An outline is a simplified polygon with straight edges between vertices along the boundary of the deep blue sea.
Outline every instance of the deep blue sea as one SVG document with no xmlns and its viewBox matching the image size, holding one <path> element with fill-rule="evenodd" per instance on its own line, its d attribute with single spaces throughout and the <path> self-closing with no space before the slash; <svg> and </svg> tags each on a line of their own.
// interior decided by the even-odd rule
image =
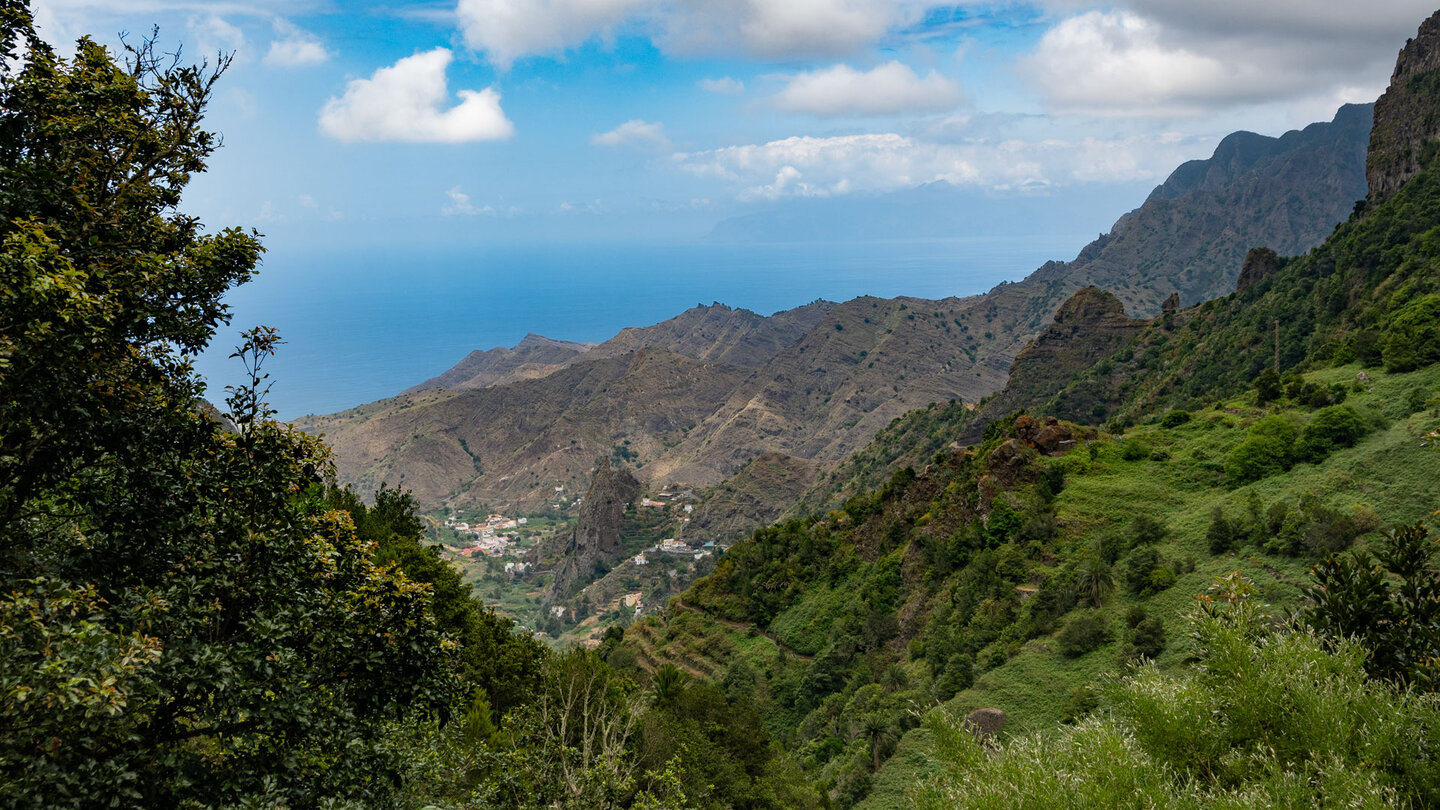
<svg viewBox="0 0 1440 810">
<path fill-rule="evenodd" d="M 196 363 L 218 405 L 224 398 L 224 387 L 241 379 L 239 361 L 227 359 L 240 329 L 259 324 L 275 326 L 287 343 L 266 364 L 273 385 L 269 400 L 282 418 L 337 411 L 392 395 L 450 367 L 472 350 L 515 345 L 528 331 L 563 340 L 599 342 L 625 327 L 655 324 L 697 304 L 718 302 L 767 314 L 821 299 L 844 301 L 861 295 L 939 297 L 980 293 L 1000 282 L 1021 279 L 1049 259 L 1071 259 L 1094 234 L 1033 238 L 993 237 L 887 242 L 792 244 L 635 243 L 551 244 L 333 249 L 297 248 L 272 244 L 257 278 L 228 295 L 235 318 Z"/>
</svg>

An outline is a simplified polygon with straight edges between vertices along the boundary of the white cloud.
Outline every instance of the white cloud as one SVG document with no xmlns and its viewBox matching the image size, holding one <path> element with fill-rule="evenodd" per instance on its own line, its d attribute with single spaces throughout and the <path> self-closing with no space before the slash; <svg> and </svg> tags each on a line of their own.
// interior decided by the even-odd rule
<svg viewBox="0 0 1440 810">
<path fill-rule="evenodd" d="M 670 142 L 664 131 L 663 124 L 658 122 L 651 123 L 640 120 L 630 120 L 610 131 L 593 135 L 590 140 L 592 144 L 608 147 L 616 147 L 630 145 L 666 150 L 670 149 Z"/>
<path fill-rule="evenodd" d="M 527 55 L 558 55 L 595 38 L 609 38 L 625 26 L 646 34 L 667 53 L 684 56 L 745 55 L 767 59 L 833 58 L 851 55 L 896 30 L 920 20 L 927 9 L 946 4 L 931 0 L 458 0 L 457 13 L 467 45 L 485 52 L 492 63 L 504 67 Z"/>
<path fill-rule="evenodd" d="M 777 141 L 674 155 L 675 166 L 697 176 L 717 179 L 732 186 L 741 200 L 804 196 L 814 197 L 897 190 L 940 181 L 994 191 L 1096 182 L 1152 181 L 1165 177 L 1178 163 L 1204 155 L 1214 142 L 1165 134 L 1116 139 L 975 140 L 961 143 L 939 143 L 889 133 L 825 137 L 793 137 Z"/>
<path fill-rule="evenodd" d="M 471 202 L 471 198 L 461 190 L 461 187 L 457 185 L 448 190 L 446 194 L 450 201 L 449 205 L 444 206 L 441 210 L 442 214 L 446 216 L 464 215 L 469 216 L 485 214 L 490 215 L 495 213 L 493 207 L 488 205 L 477 207 Z"/>
<path fill-rule="evenodd" d="M 240 56 L 243 52 L 245 38 L 241 29 L 214 14 L 203 17 L 196 16 L 189 19 L 187 27 L 202 56 L 211 57 L 218 53 L 230 54 Z"/>
<path fill-rule="evenodd" d="M 493 87 L 480 91 L 462 90 L 458 92 L 460 102 L 450 107 L 445 72 L 454 56 L 447 48 L 438 48 L 399 60 L 395 65 L 377 70 L 369 79 L 356 79 L 349 82 L 343 97 L 329 99 L 321 111 L 319 125 L 324 134 L 341 141 L 390 141 L 455 143 L 471 141 L 504 139 L 513 135 L 513 125 L 505 116 L 500 105 L 500 95 Z"/>
<path fill-rule="evenodd" d="M 1371 101 L 1385 88 L 1396 52 L 1428 12 L 1420 0 L 1402 0 L 1381 4 L 1303 0 L 1217 0 L 1201 4 L 1186 0 L 1131 0 L 1112 12 L 1088 11 L 1064 18 L 1044 35 L 1034 53 L 1020 61 L 1019 69 L 1041 92 L 1052 111 L 1107 115 L 1197 115 L 1246 104 L 1281 102 L 1315 109 L 1320 101 Z"/>
<path fill-rule="evenodd" d="M 1399 36 L 1413 35 L 1419 24 L 1435 10 L 1434 0 L 1388 0 L 1368 3 L 1351 0 L 1210 0 L 1129 0 L 1121 5 L 1174 28 L 1223 36 L 1258 35 L 1273 39 L 1316 39 L 1324 41 L 1366 39 L 1383 44 Z"/>
<path fill-rule="evenodd" d="M 963 101 L 958 86 L 933 70 L 922 78 L 907 66 L 897 61 L 891 61 L 867 71 L 860 71 L 843 64 L 820 70 L 803 72 L 792 77 L 784 88 L 769 99 L 772 105 L 782 110 L 829 117 L 848 115 L 891 115 L 909 112 L 938 112 L 953 109 Z"/>
<path fill-rule="evenodd" d="M 535 54 L 553 55 L 582 44 L 596 36 L 604 36 L 634 13 L 651 4 L 652 0 L 459 0 L 456 11 L 465 41 L 471 47 L 485 51 L 491 62 L 505 68 L 521 57 Z"/>
<path fill-rule="evenodd" d="M 330 55 L 320 40 L 312 34 L 302 30 L 287 21 L 277 18 L 274 23 L 278 38 L 273 41 L 263 61 L 267 64 L 284 67 L 293 67 L 319 64 L 327 61 Z"/>
<path fill-rule="evenodd" d="M 921 0 L 700 0 L 673 0 L 659 4 L 655 15 L 656 39 L 668 51 L 686 56 L 742 53 L 766 59 L 828 58 L 850 56 L 895 29 L 919 20 L 926 8 L 943 4 Z"/>
<path fill-rule="evenodd" d="M 744 92 L 745 87 L 742 81 L 727 76 L 716 79 L 702 79 L 697 82 L 697 87 L 706 92 L 725 95 L 737 95 Z"/>
</svg>

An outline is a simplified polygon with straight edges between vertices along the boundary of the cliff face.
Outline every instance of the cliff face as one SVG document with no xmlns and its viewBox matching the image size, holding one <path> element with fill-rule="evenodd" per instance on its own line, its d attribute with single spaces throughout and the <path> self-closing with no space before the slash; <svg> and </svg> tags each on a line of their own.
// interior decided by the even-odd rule
<svg viewBox="0 0 1440 810">
<path fill-rule="evenodd" d="M 577 524 L 566 538 L 559 566 L 555 572 L 550 597 L 552 602 L 567 598 L 579 583 L 590 582 L 597 561 L 612 567 L 621 553 L 621 525 L 626 505 L 638 499 L 641 489 L 639 483 L 628 470 L 615 468 L 607 458 L 598 463 L 590 486 L 581 504 Z"/>
<path fill-rule="evenodd" d="M 1123 304 L 1110 292 L 1087 286 L 1064 303 L 1057 312 L 1053 323 L 1016 357 L 1006 387 L 986 403 L 965 433 L 964 440 L 977 440 L 987 424 L 1016 410 L 1040 405 L 1077 373 L 1087 369 L 1116 352 L 1145 328 L 1149 321 L 1129 318 L 1125 314 Z"/>
<path fill-rule="evenodd" d="M 1401 51 L 1388 89 L 1375 104 L 1374 120 L 1366 169 L 1370 203 L 1374 205 L 1389 199 L 1405 182 L 1417 174 L 1435 154 L 1434 148 L 1426 146 L 1440 138 L 1440 76 L 1440 11 L 1421 24 L 1417 34 Z"/>
</svg>

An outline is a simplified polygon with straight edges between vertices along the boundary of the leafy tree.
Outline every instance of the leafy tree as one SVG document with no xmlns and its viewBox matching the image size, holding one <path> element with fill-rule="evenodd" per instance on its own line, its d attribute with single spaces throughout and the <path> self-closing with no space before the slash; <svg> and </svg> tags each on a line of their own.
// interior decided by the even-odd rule
<svg viewBox="0 0 1440 810">
<path fill-rule="evenodd" d="M 1244 527 L 1239 519 L 1231 519 L 1227 517 L 1221 507 L 1217 506 L 1212 509 L 1210 523 L 1207 529 L 1206 536 L 1208 548 L 1212 556 L 1227 553 L 1237 546 L 1247 535 Z"/>
<path fill-rule="evenodd" d="M 1440 361 L 1440 294 L 1432 294 L 1419 297 L 1400 308 L 1389 322 L 1381 343 L 1381 351 L 1386 370 L 1394 372 L 1410 371 Z"/>
<path fill-rule="evenodd" d="M 1280 375 L 1272 368 L 1267 368 L 1254 380 L 1257 394 L 1257 402 L 1262 405 L 1279 399 L 1282 394 Z"/>
<path fill-rule="evenodd" d="M 1440 569 L 1437 565 L 1437 542 L 1429 538 L 1425 525 L 1399 526 L 1374 548 L 1374 556 L 1362 550 L 1328 558 L 1314 568 L 1315 583 L 1306 591 L 1309 603 L 1302 615 L 1312 627 L 1334 638 L 1357 638 L 1369 652 L 1365 666 L 1378 676 L 1413 683 L 1432 692 L 1440 686 Z"/>
<path fill-rule="evenodd" d="M 200 128 L 204 107 L 223 68 L 177 66 L 142 42 L 121 65 L 103 47 L 82 38 L 72 59 L 59 57 L 35 36 L 29 10 L 14 1 L 0 5 L 0 436 L 0 659 L 0 806 L 38 807 L 226 805 L 258 795 L 275 804 L 305 806 L 329 797 L 383 803 L 398 769 L 384 739 L 396 719 L 445 710 L 454 694 L 450 655 L 433 621 L 426 589 L 374 561 L 349 518 L 310 495 L 329 472 L 323 445 L 274 421 L 264 397 L 262 363 L 279 342 L 272 330 L 252 330 L 236 354 L 252 376 L 229 397 L 226 419 L 196 405 L 201 388 L 187 360 L 228 316 L 220 296 L 252 274 L 261 252 L 257 236 L 233 229 L 211 234 L 177 209 L 185 185 L 204 166 L 216 140 Z"/>
<path fill-rule="evenodd" d="M 424 532 L 412 494 L 383 485 L 375 494 L 374 507 L 367 507 L 351 490 L 331 485 L 322 489 L 325 504 L 348 513 L 355 524 L 358 538 L 373 544 L 373 557 L 379 564 L 396 566 L 408 579 L 429 586 L 430 607 L 440 630 L 459 645 L 460 674 L 467 687 L 484 689 L 496 720 L 527 699 L 540 673 L 545 648 L 527 635 L 518 633 L 513 621 L 502 616 L 471 595 L 471 586 L 463 582 L 460 571 L 440 557 L 438 547 L 421 543 Z"/>
</svg>

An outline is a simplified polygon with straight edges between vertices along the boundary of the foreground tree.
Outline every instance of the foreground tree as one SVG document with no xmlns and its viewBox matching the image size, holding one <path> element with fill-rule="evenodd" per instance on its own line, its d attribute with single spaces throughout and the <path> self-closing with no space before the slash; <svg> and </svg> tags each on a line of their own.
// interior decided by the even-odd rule
<svg viewBox="0 0 1440 810">
<path fill-rule="evenodd" d="M 278 342 L 270 330 L 253 330 L 236 355 L 252 371 L 250 384 L 231 392 L 229 424 L 198 407 L 200 387 L 188 361 L 228 316 L 220 295 L 252 274 L 261 253 L 257 235 L 233 229 L 211 234 L 177 209 L 183 189 L 216 145 L 199 124 L 222 67 L 180 66 L 145 42 L 120 63 L 103 47 L 82 38 L 72 59 L 61 58 L 37 39 L 25 4 L 3 0 L 0 9 L 0 367 L 0 805 L 9 807 L 220 806 L 258 797 L 272 805 L 305 806 L 332 797 L 382 803 L 397 771 L 383 744 L 386 726 L 409 713 L 444 710 L 453 695 L 450 646 L 436 630 L 426 589 L 376 562 L 347 515 L 313 495 L 329 472 L 323 445 L 275 422 L 262 400 L 262 363 Z"/>
</svg>

